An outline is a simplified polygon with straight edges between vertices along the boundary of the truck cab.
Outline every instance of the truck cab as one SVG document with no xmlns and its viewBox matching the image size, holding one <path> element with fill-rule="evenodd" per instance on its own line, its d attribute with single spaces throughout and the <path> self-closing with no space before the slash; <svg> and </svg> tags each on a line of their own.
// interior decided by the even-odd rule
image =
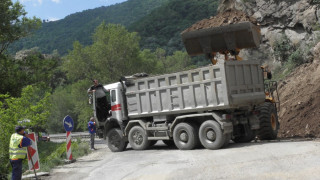
<svg viewBox="0 0 320 180">
<path fill-rule="evenodd" d="M 103 137 L 105 130 L 106 125 L 107 127 L 110 122 L 114 122 L 120 125 L 121 124 L 123 119 L 126 119 L 126 116 L 123 110 L 124 108 L 124 103 L 122 95 L 121 96 L 122 90 L 122 86 L 120 82 L 116 82 L 118 83 L 115 83 L 104 85 L 104 87 L 108 92 L 107 94 L 106 92 L 106 97 L 108 105 L 108 112 L 102 112 L 98 110 L 99 104 L 95 97 L 95 93 L 93 93 L 92 100 L 92 107 L 94 112 L 94 116 L 97 120 L 98 133 L 99 137 Z"/>
</svg>

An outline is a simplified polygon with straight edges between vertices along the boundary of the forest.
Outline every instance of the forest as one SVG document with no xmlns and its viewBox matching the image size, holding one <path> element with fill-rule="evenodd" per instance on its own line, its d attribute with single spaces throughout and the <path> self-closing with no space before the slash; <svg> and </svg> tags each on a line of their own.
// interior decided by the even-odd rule
<svg viewBox="0 0 320 180">
<path fill-rule="evenodd" d="M 137 32 L 141 38 L 140 45 L 142 49 L 149 49 L 154 51 L 158 48 L 165 49 L 170 55 L 177 50 L 184 50 L 180 37 L 180 33 L 185 29 L 197 21 L 212 16 L 216 15 L 218 4 L 218 0 L 211 1 L 207 0 L 194 1 L 190 0 L 130 0 L 123 3 L 110 6 L 87 10 L 70 15 L 61 20 L 50 22 L 46 22 L 42 23 L 42 27 L 35 31 L 33 35 L 28 37 L 22 38 L 15 42 L 9 47 L 8 51 L 13 54 L 21 50 L 28 49 L 35 47 L 39 47 L 39 52 L 49 54 L 56 50 L 63 56 L 67 54 L 72 48 L 72 42 L 77 41 L 84 45 L 88 45 L 92 44 L 92 35 L 96 27 L 103 22 L 115 24 L 120 24 L 124 26 L 131 32 Z"/>
</svg>

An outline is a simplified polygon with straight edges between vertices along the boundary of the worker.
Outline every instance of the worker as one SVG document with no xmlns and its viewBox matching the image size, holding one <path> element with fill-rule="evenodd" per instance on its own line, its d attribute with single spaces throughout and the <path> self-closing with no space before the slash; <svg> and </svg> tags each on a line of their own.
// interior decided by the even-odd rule
<svg viewBox="0 0 320 180">
<path fill-rule="evenodd" d="M 109 113 L 110 109 L 111 111 L 110 103 L 107 102 L 107 100 L 106 93 L 110 92 L 104 88 L 101 84 L 99 84 L 98 80 L 93 80 L 94 83 L 95 84 L 88 89 L 88 93 L 92 93 L 95 92 L 95 96 L 97 100 L 96 106 L 97 112 L 97 117 L 99 121 L 103 121 L 104 120 L 108 117 Z"/>
<path fill-rule="evenodd" d="M 96 127 L 95 118 L 93 117 L 91 117 L 89 122 L 88 123 L 88 128 L 90 136 L 90 142 L 91 150 L 96 150 L 94 147 L 94 140 L 96 131 Z"/>
<path fill-rule="evenodd" d="M 25 128 L 21 126 L 16 126 L 15 131 L 17 132 L 13 134 L 12 135 L 10 140 L 9 151 L 9 155 L 10 161 L 12 168 L 12 180 L 21 180 L 22 176 L 22 160 L 25 159 L 26 159 L 27 151 L 27 146 L 30 146 L 31 144 L 31 140 L 25 136 L 25 132 L 24 130 Z"/>
</svg>

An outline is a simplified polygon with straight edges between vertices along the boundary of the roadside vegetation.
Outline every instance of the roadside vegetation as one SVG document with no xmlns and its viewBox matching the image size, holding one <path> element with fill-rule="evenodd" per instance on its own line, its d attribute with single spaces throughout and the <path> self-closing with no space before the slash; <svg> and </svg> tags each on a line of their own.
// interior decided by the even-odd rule
<svg viewBox="0 0 320 180">
<path fill-rule="evenodd" d="M 57 166 L 65 164 L 66 154 L 66 143 L 62 143 L 48 142 L 41 141 L 37 143 L 37 144 L 40 162 L 40 170 L 36 172 L 48 172 L 53 168 Z M 73 159 L 76 159 L 82 156 L 87 155 L 90 151 L 88 142 L 81 141 L 80 137 L 79 139 L 78 137 L 77 141 L 73 141 L 71 146 Z M 35 172 L 31 171 L 27 171 L 29 167 L 28 168 L 28 163 L 26 159 L 24 162 L 23 160 L 23 172 L 27 172 L 24 174 L 32 174 Z M 7 179 L 11 179 L 11 174 L 9 174 Z M 11 172 L 11 168 L 10 166 L 10 170 Z"/>
</svg>

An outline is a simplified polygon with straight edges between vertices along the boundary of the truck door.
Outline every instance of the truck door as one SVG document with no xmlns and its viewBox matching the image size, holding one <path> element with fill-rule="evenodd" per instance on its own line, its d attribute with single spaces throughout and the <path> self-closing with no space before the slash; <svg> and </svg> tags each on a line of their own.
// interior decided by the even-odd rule
<svg viewBox="0 0 320 180">
<path fill-rule="evenodd" d="M 119 89 L 112 89 L 111 92 L 111 108 L 112 118 L 117 119 L 119 121 L 121 121 L 122 117 L 122 109 L 121 100 L 119 96 L 120 94 L 118 90 Z"/>
</svg>

